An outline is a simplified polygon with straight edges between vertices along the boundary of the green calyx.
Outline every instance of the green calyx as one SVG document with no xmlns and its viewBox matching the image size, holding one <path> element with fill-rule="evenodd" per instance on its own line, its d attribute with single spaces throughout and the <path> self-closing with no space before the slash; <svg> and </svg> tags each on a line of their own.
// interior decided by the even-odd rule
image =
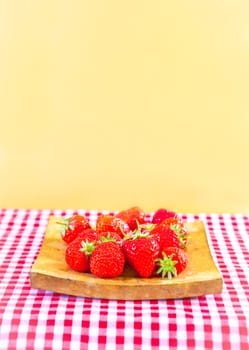
<svg viewBox="0 0 249 350">
<path fill-rule="evenodd" d="M 79 250 L 88 256 L 90 256 L 95 248 L 95 244 L 94 240 L 93 242 L 88 242 L 88 240 L 84 241 L 81 242 L 81 247 L 83 247 Z"/>
<path fill-rule="evenodd" d="M 177 234 L 180 234 L 181 233 L 181 229 L 179 225 L 177 224 L 170 224 L 170 229 L 174 230 Z"/>
<path fill-rule="evenodd" d="M 161 258 L 156 259 L 156 263 L 159 268 L 156 272 L 157 274 L 161 274 L 162 278 L 168 277 L 166 278 L 171 279 L 176 276 L 177 276 L 177 271 L 175 267 L 175 266 L 177 262 L 173 260 L 172 261 L 173 255 L 171 255 L 168 257 L 163 251 L 162 256 L 163 256 L 162 260 Z"/>
<path fill-rule="evenodd" d="M 68 230 L 69 224 L 69 220 L 66 218 L 60 218 L 59 221 L 56 221 L 56 225 L 57 224 L 61 225 L 60 231 L 63 237 L 65 235 L 67 228 Z"/>
<path fill-rule="evenodd" d="M 187 245 L 186 244 L 187 237 L 183 232 L 182 234 L 181 227 L 177 224 L 172 224 L 170 225 L 170 229 L 172 229 L 178 236 L 180 243 L 180 247 L 183 248 Z"/>
<path fill-rule="evenodd" d="M 118 243 L 116 238 L 115 237 L 111 237 L 111 235 L 109 231 L 107 235 L 108 236 L 101 236 L 100 239 L 99 239 L 101 243 L 108 242 L 113 242 Z"/>
<path fill-rule="evenodd" d="M 156 226 L 153 224 L 140 224 L 137 219 L 136 221 L 137 225 L 137 229 L 133 231 L 132 237 L 130 237 L 134 240 L 141 237 L 148 237 L 150 235 L 150 231 Z"/>
<path fill-rule="evenodd" d="M 182 234 L 181 234 L 178 236 L 180 241 L 180 246 L 181 248 L 185 248 L 187 239 L 186 235 Z"/>
<path fill-rule="evenodd" d="M 148 223 L 146 224 L 141 224 L 140 226 L 141 228 L 146 230 L 150 232 L 151 231 L 156 227 L 156 224 Z"/>
<path fill-rule="evenodd" d="M 130 231 L 129 233 L 124 234 L 124 240 L 130 239 L 134 240 L 138 238 L 147 237 L 151 236 L 150 235 L 150 231 L 157 225 L 153 224 L 140 224 L 136 219 L 137 227 L 134 231 Z"/>
<path fill-rule="evenodd" d="M 132 235 L 132 237 L 130 237 L 134 240 L 138 238 L 144 237 L 148 237 L 150 234 L 150 232 L 145 230 L 146 231 L 141 231 L 141 228 L 137 228 L 139 229 L 136 229 Z"/>
</svg>

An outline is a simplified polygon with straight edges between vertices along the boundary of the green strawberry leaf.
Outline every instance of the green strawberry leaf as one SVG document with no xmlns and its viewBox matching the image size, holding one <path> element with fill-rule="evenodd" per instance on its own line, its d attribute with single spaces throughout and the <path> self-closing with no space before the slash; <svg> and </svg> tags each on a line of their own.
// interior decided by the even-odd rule
<svg viewBox="0 0 249 350">
<path fill-rule="evenodd" d="M 171 277 L 177 276 L 177 271 L 175 267 L 175 266 L 177 262 L 173 260 L 172 261 L 173 255 L 169 256 L 169 257 L 163 252 L 162 254 L 163 258 L 160 258 L 156 259 L 156 263 L 159 268 L 156 272 L 157 274 L 161 274 L 162 278 L 168 277 L 166 278 L 171 279 L 173 278 Z"/>
<path fill-rule="evenodd" d="M 180 234 L 181 233 L 181 229 L 179 225 L 177 224 L 170 224 L 170 229 L 174 230 L 177 234 Z"/>
<path fill-rule="evenodd" d="M 115 242 L 117 241 L 115 237 L 111 237 L 111 235 L 109 231 L 107 235 L 108 236 L 102 236 L 100 237 L 100 241 L 101 243 L 106 242 L 111 242 L 109 241 L 114 242 Z"/>
<path fill-rule="evenodd" d="M 95 241 L 91 242 L 90 243 L 87 239 L 86 241 L 82 241 L 81 244 L 82 248 L 79 250 L 88 256 L 90 256 L 95 248 Z"/>
<path fill-rule="evenodd" d="M 67 229 L 68 229 L 69 225 L 69 220 L 67 218 L 63 218 L 61 217 L 58 222 L 57 220 L 56 223 L 57 224 L 61 225 L 60 231 L 62 236 L 64 237 Z"/>
</svg>

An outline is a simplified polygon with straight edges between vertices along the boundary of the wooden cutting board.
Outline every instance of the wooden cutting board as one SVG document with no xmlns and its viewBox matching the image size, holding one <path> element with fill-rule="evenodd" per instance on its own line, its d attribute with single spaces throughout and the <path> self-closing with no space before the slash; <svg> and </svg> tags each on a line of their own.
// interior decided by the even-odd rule
<svg viewBox="0 0 249 350">
<path fill-rule="evenodd" d="M 146 278 L 140 278 L 127 266 L 123 276 L 111 279 L 104 279 L 96 277 L 88 273 L 80 273 L 72 270 L 65 262 L 64 256 L 66 245 L 62 240 L 60 234 L 60 225 L 55 222 L 60 219 L 52 215 L 49 220 L 42 246 L 30 272 L 31 287 L 35 288 L 48 290 L 60 293 L 85 297 L 126 300 L 171 299 L 193 297 L 208 294 L 222 293 L 222 277 L 214 262 L 210 252 L 206 235 L 204 223 L 201 221 L 190 222 L 186 224 L 190 237 L 186 251 L 188 255 L 189 261 L 187 267 L 182 273 L 170 280 L 158 277 Z"/>
</svg>

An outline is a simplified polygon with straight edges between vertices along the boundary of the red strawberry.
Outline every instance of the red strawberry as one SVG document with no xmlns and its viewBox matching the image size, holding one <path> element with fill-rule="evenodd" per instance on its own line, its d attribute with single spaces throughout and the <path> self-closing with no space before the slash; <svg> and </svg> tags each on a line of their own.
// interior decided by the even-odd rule
<svg viewBox="0 0 249 350">
<path fill-rule="evenodd" d="M 177 233 L 172 229 L 171 229 L 169 225 L 166 225 L 162 223 L 161 224 L 156 226 L 156 227 L 151 230 L 151 234 L 153 235 L 157 235 L 158 239 L 159 237 L 160 250 L 161 252 L 161 247 L 164 246 L 164 247 L 169 246 L 167 247 L 174 246 L 180 248 L 181 246 L 180 238 L 179 237 Z"/>
<path fill-rule="evenodd" d="M 96 230 L 98 235 L 103 235 L 103 233 L 110 233 L 114 232 L 118 234 L 121 237 L 123 237 L 125 233 L 129 232 L 129 228 L 127 224 L 122 220 L 112 215 L 108 215 L 102 214 L 97 218 L 96 225 Z"/>
<path fill-rule="evenodd" d="M 95 230 L 91 228 L 87 229 L 83 231 L 77 235 L 76 239 L 81 239 L 83 241 L 93 242 L 98 240 L 99 238 Z"/>
<path fill-rule="evenodd" d="M 145 214 L 142 209 L 136 206 L 134 207 L 132 207 L 126 210 L 121 211 L 115 216 L 121 219 L 126 223 L 127 223 L 130 228 L 132 231 L 136 229 L 138 227 L 137 223 L 142 224 L 146 223 L 145 222 Z"/>
<path fill-rule="evenodd" d="M 169 224 L 177 224 L 181 225 L 182 228 L 184 225 L 184 224 L 183 220 L 179 217 L 170 217 L 165 219 L 164 219 L 161 223 L 163 222 Z"/>
<path fill-rule="evenodd" d="M 163 208 L 159 208 L 154 214 L 152 219 L 152 223 L 157 224 L 159 224 L 164 220 L 171 217 L 176 218 L 179 216 L 173 211 L 170 211 L 170 210 Z"/>
<path fill-rule="evenodd" d="M 159 234 L 161 243 L 168 241 L 168 246 L 175 246 L 180 248 L 184 248 L 185 247 L 187 243 L 188 233 L 186 228 L 184 224 L 181 220 L 180 218 L 176 218 L 170 217 L 161 222 L 160 224 L 155 226 L 151 231 L 152 234 Z"/>
<path fill-rule="evenodd" d="M 87 272 L 89 269 L 89 257 L 92 253 L 93 249 L 94 251 L 95 246 L 93 242 L 84 241 L 79 238 L 77 238 L 68 244 L 68 245 L 66 249 L 65 256 L 66 263 L 74 270 L 80 272 Z"/>
<path fill-rule="evenodd" d="M 127 261 L 130 265 L 137 273 L 141 277 L 147 278 L 153 275 L 155 265 L 155 260 L 159 253 L 159 244 L 156 235 L 152 235 L 147 231 L 142 232 L 139 228 L 133 236 L 123 240 L 122 247 Z"/>
<path fill-rule="evenodd" d="M 118 244 L 112 241 L 108 241 L 99 244 L 95 249 L 92 254 L 90 258 L 90 272 L 95 275 L 102 278 L 113 278 L 119 276 L 123 273 L 125 262 L 125 258 L 121 248 Z"/>
<path fill-rule="evenodd" d="M 61 234 L 62 238 L 67 244 L 74 240 L 78 235 L 80 233 L 87 229 L 91 228 L 90 224 L 87 218 L 83 216 L 79 215 L 74 215 L 68 218 L 60 218 L 60 220 L 56 222 L 61 225 Z"/>
<path fill-rule="evenodd" d="M 174 230 L 177 233 L 181 243 L 181 248 L 185 248 L 187 244 L 188 238 L 189 238 L 188 231 L 183 221 L 179 218 L 169 218 L 165 220 L 164 219 L 164 223 L 170 226 L 170 228 Z"/>
<path fill-rule="evenodd" d="M 176 247 L 166 247 L 162 252 L 159 257 L 156 261 L 156 266 L 158 267 L 157 274 L 160 274 L 163 278 L 166 277 L 170 279 L 175 276 L 179 275 L 186 267 L 188 262 L 188 258 L 186 253 L 181 249 Z"/>
</svg>

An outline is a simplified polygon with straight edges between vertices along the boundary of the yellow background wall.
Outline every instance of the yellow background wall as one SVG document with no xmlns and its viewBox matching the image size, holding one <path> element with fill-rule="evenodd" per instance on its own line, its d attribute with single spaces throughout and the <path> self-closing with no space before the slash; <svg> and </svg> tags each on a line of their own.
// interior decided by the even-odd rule
<svg viewBox="0 0 249 350">
<path fill-rule="evenodd" d="M 31 208 L 74 208 L 119 210 L 138 204 L 148 212 L 164 206 L 183 212 L 249 212 L 249 136 L 249 2 L 228 0 L 150 1 L 100 1 L 2 0 L 0 7 L 0 207 Z"/>
</svg>

